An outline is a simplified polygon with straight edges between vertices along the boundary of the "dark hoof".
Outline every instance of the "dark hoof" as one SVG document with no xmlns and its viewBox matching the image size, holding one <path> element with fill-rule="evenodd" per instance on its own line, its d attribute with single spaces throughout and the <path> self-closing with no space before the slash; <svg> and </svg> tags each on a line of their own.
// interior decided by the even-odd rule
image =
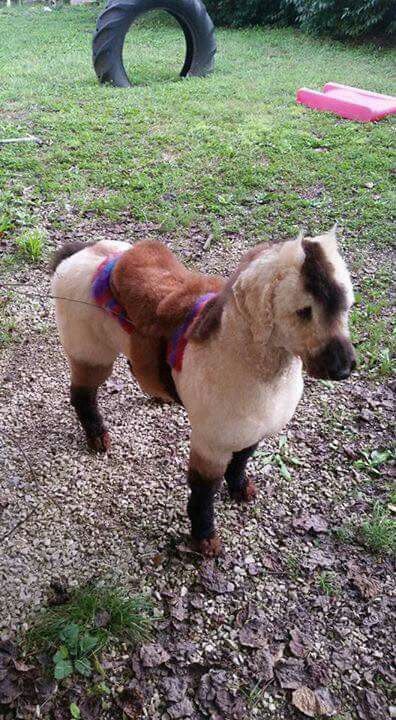
<svg viewBox="0 0 396 720">
<path fill-rule="evenodd" d="M 230 497 L 234 500 L 239 503 L 253 502 L 257 495 L 257 489 L 252 480 L 248 480 L 246 484 L 238 490 L 230 492 Z"/>
<path fill-rule="evenodd" d="M 193 546 L 196 551 L 205 557 L 210 558 L 214 557 L 220 554 L 221 548 L 221 539 L 216 535 L 211 538 L 199 540 L 193 539 Z"/>
<path fill-rule="evenodd" d="M 87 438 L 88 445 L 90 450 L 94 452 L 105 452 L 109 449 L 111 442 L 109 433 L 106 430 L 101 436 L 91 437 Z"/>
</svg>

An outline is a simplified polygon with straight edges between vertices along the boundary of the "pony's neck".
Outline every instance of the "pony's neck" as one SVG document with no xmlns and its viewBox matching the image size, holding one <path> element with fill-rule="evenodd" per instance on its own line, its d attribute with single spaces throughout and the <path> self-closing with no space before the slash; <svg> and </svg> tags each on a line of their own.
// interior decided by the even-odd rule
<svg viewBox="0 0 396 720">
<path fill-rule="evenodd" d="M 249 376 L 253 374 L 261 381 L 269 381 L 287 372 L 294 360 L 294 356 L 285 349 L 278 346 L 271 340 L 271 336 L 264 342 L 260 342 L 254 339 L 250 327 L 237 309 L 234 301 L 231 298 L 224 310 L 220 334 L 220 341 L 228 350 L 239 364 L 244 364 L 249 370 Z"/>
</svg>

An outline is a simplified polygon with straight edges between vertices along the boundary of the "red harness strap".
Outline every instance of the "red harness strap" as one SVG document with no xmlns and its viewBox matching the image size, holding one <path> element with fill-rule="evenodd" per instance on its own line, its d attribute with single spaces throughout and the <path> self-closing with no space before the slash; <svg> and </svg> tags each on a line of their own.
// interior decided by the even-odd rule
<svg viewBox="0 0 396 720">
<path fill-rule="evenodd" d="M 123 306 L 118 302 L 114 296 L 110 286 L 111 274 L 117 261 L 123 253 L 117 253 L 104 259 L 97 269 L 93 279 L 91 292 L 96 304 L 117 319 L 123 330 L 129 334 L 133 333 L 135 329 L 133 323 L 128 319 L 127 314 Z"/>
<path fill-rule="evenodd" d="M 179 372 L 182 370 L 184 352 L 188 342 L 187 333 L 192 323 L 196 318 L 209 300 L 216 296 L 216 293 L 209 293 L 198 298 L 183 324 L 176 330 L 168 343 L 167 356 L 167 361 L 171 368 Z"/>
</svg>

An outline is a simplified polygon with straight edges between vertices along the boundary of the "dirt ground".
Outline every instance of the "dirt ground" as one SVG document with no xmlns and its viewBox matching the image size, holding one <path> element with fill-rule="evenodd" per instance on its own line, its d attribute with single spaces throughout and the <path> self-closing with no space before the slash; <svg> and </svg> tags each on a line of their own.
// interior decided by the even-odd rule
<svg viewBox="0 0 396 720">
<path fill-rule="evenodd" d="M 395 716 L 391 698 L 392 592 L 394 584 L 390 554 L 374 555 L 354 538 L 350 542 L 336 529 L 357 526 L 363 517 L 370 517 L 375 501 L 387 502 L 392 469 L 387 463 L 377 475 L 354 465 L 362 451 L 388 448 L 393 410 L 392 385 L 359 369 L 349 381 L 339 384 L 307 380 L 303 399 L 279 449 L 279 438 L 264 442 L 249 468 L 259 488 L 256 504 L 243 507 L 233 505 L 222 490 L 217 502 L 217 522 L 225 550 L 217 561 L 202 561 L 188 547 L 186 468 L 190 427 L 184 410 L 145 398 L 131 378 L 124 358 L 117 361 L 114 374 L 102 389 L 100 402 L 112 436 L 111 451 L 103 457 L 89 454 L 68 399 L 68 373 L 56 331 L 49 293 L 49 278 L 43 265 L 20 268 L 16 277 L 21 286 L 11 301 L 16 323 L 13 340 L 0 359 L 0 412 L 2 471 L 0 490 L 0 636 L 11 637 L 45 603 L 51 580 L 61 578 L 72 586 L 96 576 L 111 576 L 132 589 L 149 592 L 162 615 L 153 644 L 136 651 L 135 656 L 116 658 L 109 682 L 121 687 L 127 666 L 145 699 L 144 718 L 279 719 L 300 718 L 298 692 L 303 685 L 315 693 L 317 705 L 312 714 L 373 720 Z M 203 269 L 229 273 L 244 248 L 243 236 L 204 251 L 204 239 L 193 233 L 177 249 L 185 259 Z M 132 225 L 129 221 L 100 223 L 88 219 L 70 231 L 70 237 L 134 239 L 157 234 L 155 228 Z M 347 252 L 356 284 L 386 261 L 385 255 L 364 250 L 358 261 Z M 52 231 L 54 246 L 68 239 Z"/>
</svg>

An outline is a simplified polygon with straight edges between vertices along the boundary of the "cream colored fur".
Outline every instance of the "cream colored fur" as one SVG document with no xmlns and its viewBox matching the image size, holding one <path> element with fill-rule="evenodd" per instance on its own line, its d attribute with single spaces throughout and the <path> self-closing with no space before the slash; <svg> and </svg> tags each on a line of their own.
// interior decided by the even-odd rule
<svg viewBox="0 0 396 720">
<path fill-rule="evenodd" d="M 54 274 L 52 282 L 52 294 L 56 297 L 68 298 L 68 301 L 56 299 L 55 303 L 56 319 L 62 344 L 68 358 L 89 365 L 111 366 L 120 353 L 128 355 L 130 341 L 129 336 L 121 327 L 117 321 L 101 309 L 94 305 L 91 296 L 91 288 L 94 275 L 98 267 L 105 257 L 118 252 L 123 252 L 131 248 L 128 243 L 113 241 L 101 241 L 80 251 L 61 262 Z"/>
<path fill-rule="evenodd" d="M 292 417 L 303 392 L 302 360 L 304 353 L 317 351 L 336 333 L 348 336 L 347 311 L 329 329 L 323 321 L 320 308 L 304 290 L 301 277 L 301 267 L 304 260 L 301 238 L 270 247 L 249 264 L 233 285 L 232 294 L 225 307 L 219 331 L 202 343 L 190 341 L 185 350 L 182 372 L 173 372 L 175 384 L 189 416 L 192 430 L 191 450 L 222 475 L 234 452 L 252 445 L 267 436 L 278 433 Z M 68 357 L 86 364 L 111 366 L 119 352 L 128 356 L 131 339 L 114 319 L 98 308 L 56 299 L 56 316 L 63 346 Z M 128 244 L 120 242 L 100 242 L 64 260 L 56 271 L 52 285 L 53 295 L 91 303 L 90 290 L 94 274 L 103 257 L 130 248 Z M 334 268 L 337 280 L 344 286 L 350 305 L 353 297 L 349 274 L 339 254 L 334 230 L 309 241 L 321 243 Z M 295 311 L 307 305 L 313 307 L 313 320 L 306 329 L 302 328 Z"/>
<path fill-rule="evenodd" d="M 320 307 L 315 307 L 311 296 L 304 291 L 301 276 L 301 267 L 304 260 L 301 235 L 296 240 L 273 246 L 254 260 L 238 278 L 233 288 L 233 297 L 226 307 L 223 317 L 220 332 L 203 345 L 189 343 L 186 348 L 182 374 L 174 373 L 176 385 L 189 414 L 192 429 L 191 444 L 193 450 L 211 463 L 217 462 L 224 470 L 234 452 L 250 446 L 267 436 L 278 433 L 293 416 L 303 390 L 302 363 L 301 359 L 306 351 L 317 352 L 336 332 L 348 337 L 347 311 L 330 329 L 323 321 Z M 311 240 L 320 242 L 335 270 L 336 279 L 345 287 L 349 305 L 354 301 L 349 274 L 339 253 L 334 228 L 328 233 Z M 306 329 L 302 329 L 294 311 L 310 304 L 313 309 L 313 320 Z"/>
</svg>

